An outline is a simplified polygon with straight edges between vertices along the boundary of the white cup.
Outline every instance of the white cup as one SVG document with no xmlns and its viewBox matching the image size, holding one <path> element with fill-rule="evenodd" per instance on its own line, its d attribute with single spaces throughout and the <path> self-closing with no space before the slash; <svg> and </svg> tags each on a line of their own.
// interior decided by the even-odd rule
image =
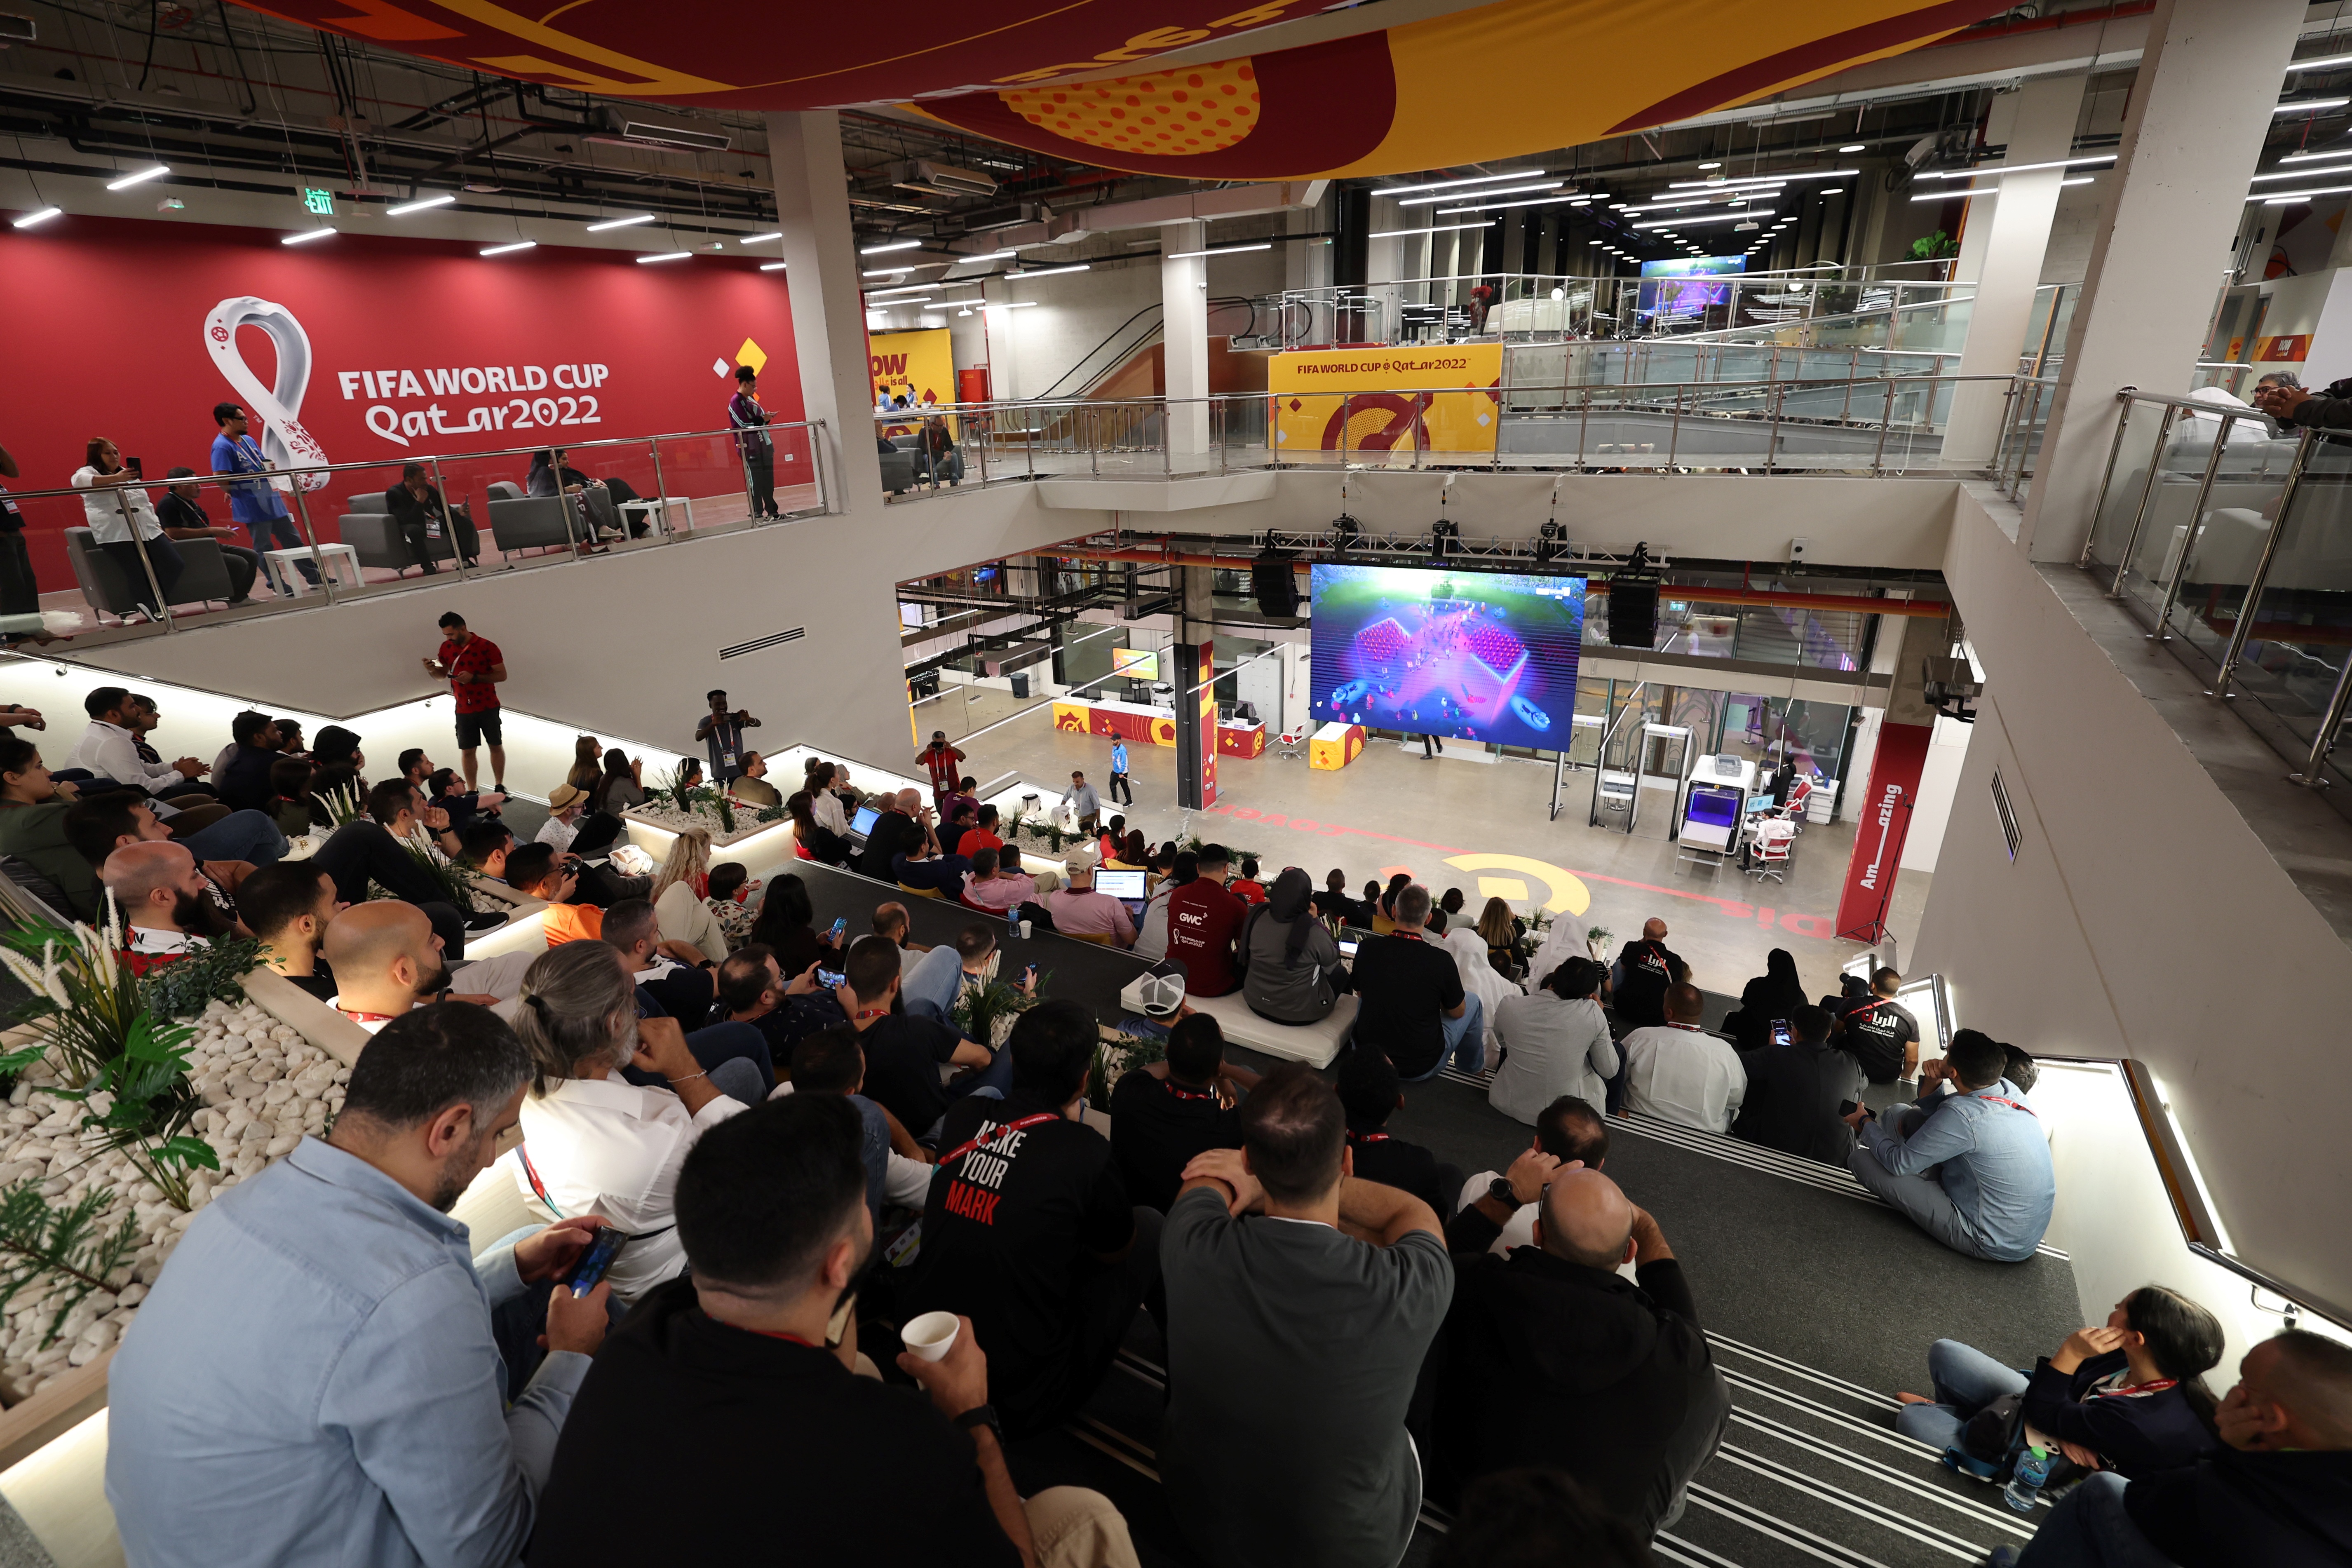
<svg viewBox="0 0 2352 1568">
<path fill-rule="evenodd" d="M 1024 920 L 1019 922 L 1019 935 L 1022 940 L 1026 941 L 1031 939 L 1033 932 L 1033 921 Z"/>
<path fill-rule="evenodd" d="M 960 1321 L 955 1314 L 944 1311 L 931 1311 L 920 1315 L 905 1325 L 901 1332 L 902 1342 L 909 1352 L 928 1363 L 938 1363 L 949 1352 L 960 1331 Z"/>
</svg>

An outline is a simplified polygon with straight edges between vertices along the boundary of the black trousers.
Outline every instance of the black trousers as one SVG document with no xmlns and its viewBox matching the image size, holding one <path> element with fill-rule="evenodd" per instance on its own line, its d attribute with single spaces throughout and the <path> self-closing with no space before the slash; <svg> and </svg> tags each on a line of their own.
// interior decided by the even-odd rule
<svg viewBox="0 0 2352 1568">
<path fill-rule="evenodd" d="M 100 547 L 113 559 L 125 576 L 133 602 L 152 613 L 157 610 L 154 589 L 148 578 L 147 563 L 151 563 L 164 603 L 171 603 L 173 590 L 184 571 L 184 563 L 175 544 L 167 537 L 160 535 L 144 542 L 148 563 L 142 564 L 139 544 L 131 542 L 106 542 Z"/>
<path fill-rule="evenodd" d="M 365 901 L 371 879 L 399 898 L 420 908 L 443 941 L 445 959 L 455 960 L 465 956 L 465 921 L 458 910 L 443 899 L 440 886 L 418 866 L 415 860 L 380 824 L 360 817 L 339 827 L 314 857 L 311 862 L 335 883 L 337 898 L 352 905 Z"/>
<path fill-rule="evenodd" d="M 751 510 L 754 516 L 777 517 L 782 514 L 772 493 L 774 483 L 772 448 L 763 447 L 745 454 L 744 464 L 751 501 Z"/>
<path fill-rule="evenodd" d="M 39 614 L 37 582 L 19 524 L 0 533 L 0 616 L 26 616 Z"/>
<path fill-rule="evenodd" d="M 1109 792 L 1114 804 L 1123 803 L 1131 805 L 1135 803 L 1129 775 L 1123 773 L 1111 773 L 1109 776 Z"/>
</svg>

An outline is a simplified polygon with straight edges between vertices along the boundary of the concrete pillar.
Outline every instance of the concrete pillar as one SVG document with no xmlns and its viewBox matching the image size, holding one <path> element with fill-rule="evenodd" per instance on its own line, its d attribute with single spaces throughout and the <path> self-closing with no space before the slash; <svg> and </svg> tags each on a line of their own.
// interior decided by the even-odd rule
<svg viewBox="0 0 2352 1568">
<path fill-rule="evenodd" d="M 2000 176 L 1999 195 L 1977 197 L 1972 205 L 1957 276 L 1978 283 L 1957 374 L 2009 375 L 2016 371 L 2065 170 L 2052 168 Z M 2008 104 L 2005 164 L 2015 165 L 2053 162 L 2068 157 L 2079 116 L 2085 76 L 2032 77 L 2017 92 L 2000 95 L 1996 107 Z M 1943 453 L 1946 465 L 1981 468 L 1993 458 L 2006 402 L 2000 383 L 1963 384 L 1954 392 Z"/>
<path fill-rule="evenodd" d="M 1207 308 L 1206 258 L 1176 258 L 1181 253 L 1203 249 L 1206 226 L 1196 219 L 1160 226 L 1164 382 L 1168 401 L 1167 435 L 1171 459 L 1199 457 L 1209 450 Z"/>
<path fill-rule="evenodd" d="M 2119 409 L 2114 394 L 2126 384 L 2152 392 L 2185 394 L 2230 258 L 2229 248 L 2305 11 L 2290 0 L 2158 0 L 2123 128 L 2109 218 L 2095 237 L 2034 480 L 2026 499 L 2019 542 L 2033 560 L 2072 561 L 2084 547 Z"/>
<path fill-rule="evenodd" d="M 885 504 L 870 415 L 873 405 L 856 247 L 852 230 L 837 112 L 823 110 L 769 113 L 765 118 L 805 417 L 826 425 L 820 436 L 822 458 L 833 506 L 850 515 L 874 516 Z"/>
<path fill-rule="evenodd" d="M 1217 799 L 1216 714 L 1214 690 L 1213 573 L 1208 567 L 1182 567 L 1180 603 L 1168 679 L 1175 688 L 1177 800 L 1181 810 L 1204 810 Z"/>
</svg>

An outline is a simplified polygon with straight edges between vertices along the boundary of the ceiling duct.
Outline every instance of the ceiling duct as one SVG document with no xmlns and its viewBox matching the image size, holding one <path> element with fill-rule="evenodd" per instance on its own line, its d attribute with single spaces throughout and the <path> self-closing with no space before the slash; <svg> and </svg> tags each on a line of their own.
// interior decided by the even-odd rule
<svg viewBox="0 0 2352 1568">
<path fill-rule="evenodd" d="M 730 150 L 732 139 L 727 135 L 628 120 L 613 109 L 602 106 L 595 118 L 595 128 L 587 132 L 583 139 L 593 142 L 644 148 L 679 153 L 720 153 Z"/>
<path fill-rule="evenodd" d="M 913 167 L 913 179 L 943 193 L 965 195 L 993 196 L 998 189 L 998 184 L 992 177 L 976 171 L 946 164 L 929 160 L 917 160 Z"/>
</svg>

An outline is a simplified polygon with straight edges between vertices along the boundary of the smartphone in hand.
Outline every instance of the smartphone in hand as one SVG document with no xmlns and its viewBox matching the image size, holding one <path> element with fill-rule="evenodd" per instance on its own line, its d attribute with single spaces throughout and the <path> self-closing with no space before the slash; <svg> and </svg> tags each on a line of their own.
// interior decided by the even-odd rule
<svg viewBox="0 0 2352 1568">
<path fill-rule="evenodd" d="M 846 929 L 846 916 L 837 918 L 829 930 L 826 941 L 829 945 L 838 945 Z"/>
<path fill-rule="evenodd" d="M 575 1299 L 587 1295 L 603 1278 L 628 1238 L 626 1231 L 612 1226 L 601 1226 L 595 1232 L 590 1245 L 559 1281 L 570 1288 Z"/>
</svg>

